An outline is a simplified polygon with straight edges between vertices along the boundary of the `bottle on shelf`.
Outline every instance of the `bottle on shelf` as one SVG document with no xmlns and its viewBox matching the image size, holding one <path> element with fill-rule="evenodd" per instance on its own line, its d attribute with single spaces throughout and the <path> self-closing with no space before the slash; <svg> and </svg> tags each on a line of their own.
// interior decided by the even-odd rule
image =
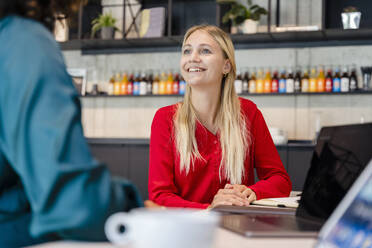
<svg viewBox="0 0 372 248">
<path fill-rule="evenodd" d="M 325 80 L 325 92 L 332 92 L 333 86 L 333 84 L 332 71 L 330 67 L 327 71 L 326 77 Z"/>
<path fill-rule="evenodd" d="M 333 79 L 333 86 L 332 91 L 335 92 L 340 92 L 341 90 L 341 79 L 339 69 L 339 67 L 336 67 L 335 69 L 335 73 Z"/>
<path fill-rule="evenodd" d="M 305 69 L 303 75 L 301 79 L 301 92 L 305 92 L 303 93 L 309 92 L 309 76 L 308 69 Z"/>
<path fill-rule="evenodd" d="M 183 77 L 181 76 L 183 75 L 180 75 L 179 88 L 179 95 L 184 95 L 186 90 L 186 83 Z"/>
<path fill-rule="evenodd" d="M 147 91 L 147 84 L 146 77 L 146 73 L 143 71 L 141 74 L 139 86 L 139 95 L 146 95 Z"/>
<path fill-rule="evenodd" d="M 325 79 L 324 70 L 322 66 L 320 66 L 319 71 L 318 77 L 317 78 L 317 82 L 316 91 L 319 92 L 324 92 L 325 90 Z"/>
<path fill-rule="evenodd" d="M 249 93 L 254 94 L 252 93 L 256 93 L 256 73 L 254 69 L 252 69 L 251 77 L 250 78 L 248 87 L 249 89 Z"/>
<path fill-rule="evenodd" d="M 343 92 L 349 92 L 350 90 L 350 79 L 348 74 L 348 70 L 346 66 L 343 67 L 343 72 L 341 78 L 341 82 L 340 91 Z"/>
<path fill-rule="evenodd" d="M 114 89 L 114 95 L 120 95 L 121 91 L 120 89 L 121 87 L 120 88 L 121 84 L 121 77 L 119 72 L 117 72 L 115 76 Z"/>
<path fill-rule="evenodd" d="M 168 75 L 166 81 L 165 94 L 168 94 L 169 95 L 173 93 L 173 74 L 171 70 L 169 70 Z"/>
<path fill-rule="evenodd" d="M 279 83 L 279 93 L 286 93 L 286 82 L 287 78 L 286 77 L 286 73 L 284 69 L 282 69 L 280 74 Z"/>
<path fill-rule="evenodd" d="M 296 73 L 294 79 L 294 92 L 299 93 L 297 92 L 301 92 L 301 70 L 298 66 L 296 69 Z"/>
<path fill-rule="evenodd" d="M 107 92 L 108 95 L 114 95 L 114 91 L 115 77 L 116 76 L 112 75 L 111 76 L 108 83 Z"/>
<path fill-rule="evenodd" d="M 272 84 L 272 79 L 271 75 L 270 70 L 268 67 L 265 74 L 264 83 L 264 93 L 269 93 L 271 92 Z"/>
<path fill-rule="evenodd" d="M 256 93 L 263 93 L 264 91 L 264 79 L 263 70 L 261 69 L 259 69 L 257 73 L 256 88 Z"/>
<path fill-rule="evenodd" d="M 316 69 L 314 68 L 312 68 L 311 71 L 309 83 L 309 92 L 317 92 L 317 80 Z"/>
<path fill-rule="evenodd" d="M 128 95 L 128 82 L 129 84 L 128 76 L 126 72 L 123 73 L 121 84 L 120 87 L 120 94 L 123 95 Z"/>
<path fill-rule="evenodd" d="M 179 72 L 175 73 L 175 74 L 172 87 L 172 94 L 179 94 Z"/>
<path fill-rule="evenodd" d="M 289 68 L 288 71 L 288 75 L 286 81 L 286 93 L 293 93 L 294 91 L 294 78 L 292 70 L 292 68 Z"/>
<path fill-rule="evenodd" d="M 134 77 L 133 73 L 130 73 L 129 75 L 127 89 L 127 94 L 129 95 L 133 95 L 133 89 Z"/>
<path fill-rule="evenodd" d="M 161 72 L 160 76 L 159 89 L 159 94 L 162 95 L 166 94 L 166 87 L 167 81 L 167 77 L 165 72 Z"/>
<path fill-rule="evenodd" d="M 242 88 L 243 94 L 245 94 L 249 92 L 249 87 L 248 89 L 249 81 L 249 72 L 247 68 L 246 67 L 243 77 L 243 83 Z"/>
<path fill-rule="evenodd" d="M 139 95 L 140 93 L 140 82 L 141 80 L 139 72 L 136 72 L 134 77 L 133 88 L 133 95 Z"/>
<path fill-rule="evenodd" d="M 271 92 L 274 93 L 278 93 L 279 89 L 279 84 L 278 71 L 276 70 L 274 70 L 272 79 L 271 88 Z"/>
<path fill-rule="evenodd" d="M 152 94 L 154 95 L 158 95 L 159 93 L 159 83 L 160 85 L 159 73 L 157 72 L 155 72 L 154 78 L 152 84 Z"/>
<path fill-rule="evenodd" d="M 356 67 L 357 66 L 353 65 L 351 70 L 350 79 L 350 91 L 354 91 L 358 90 L 358 85 L 357 72 Z"/>
<path fill-rule="evenodd" d="M 153 72 L 152 70 L 148 70 L 147 72 L 146 85 L 146 93 L 147 95 L 151 95 L 152 93 L 152 88 L 153 76 Z"/>
<path fill-rule="evenodd" d="M 234 82 L 234 87 L 237 94 L 242 94 L 243 88 L 243 83 L 241 73 L 240 71 L 237 71 L 237 76 Z"/>
</svg>

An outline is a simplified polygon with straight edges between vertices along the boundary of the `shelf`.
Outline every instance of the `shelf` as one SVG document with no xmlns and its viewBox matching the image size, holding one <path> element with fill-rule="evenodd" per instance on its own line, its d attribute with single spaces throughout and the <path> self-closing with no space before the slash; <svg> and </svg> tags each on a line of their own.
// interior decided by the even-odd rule
<svg viewBox="0 0 372 248">
<path fill-rule="evenodd" d="M 317 31 L 281 32 L 231 35 L 232 40 L 237 49 L 271 48 L 306 47 L 331 46 L 364 45 L 370 45 L 372 42 L 372 28 L 366 29 L 349 30 L 335 29 L 329 29 Z M 131 39 L 109 40 L 92 39 L 74 40 L 60 43 L 62 50 L 82 50 L 82 54 L 101 54 L 124 53 L 149 52 L 179 51 L 181 47 L 183 36 L 167 36 L 158 38 L 139 38 Z"/>
<path fill-rule="evenodd" d="M 343 92 L 311 92 L 301 93 L 303 92 L 295 93 L 251 93 L 239 94 L 239 96 L 320 96 L 325 95 L 330 96 L 335 95 L 359 95 L 372 94 L 372 90 L 367 90 L 369 91 L 365 91 Z M 112 98 L 133 97 L 183 97 L 183 95 L 174 94 L 168 95 L 108 95 L 102 94 L 100 95 L 88 95 L 82 96 L 80 97 L 89 98 L 103 97 Z"/>
</svg>

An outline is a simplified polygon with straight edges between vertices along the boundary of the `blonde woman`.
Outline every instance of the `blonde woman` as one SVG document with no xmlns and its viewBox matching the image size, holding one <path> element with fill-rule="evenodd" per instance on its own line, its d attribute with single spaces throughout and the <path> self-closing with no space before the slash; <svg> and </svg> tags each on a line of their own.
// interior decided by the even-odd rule
<svg viewBox="0 0 372 248">
<path fill-rule="evenodd" d="M 159 109 L 155 115 L 152 125 L 150 147 L 149 190 L 149 199 L 160 205 L 174 207 L 206 208 L 221 205 L 232 205 L 245 206 L 257 199 L 272 197 L 284 197 L 289 195 L 291 188 L 291 182 L 282 164 L 262 115 L 253 102 L 238 97 L 234 89 L 233 84 L 236 74 L 236 69 L 233 45 L 229 36 L 216 26 L 202 25 L 190 28 L 184 36 L 180 66 L 182 75 L 187 83 L 186 93 L 183 102 Z M 256 169 L 260 181 L 254 182 L 254 169 Z"/>
</svg>

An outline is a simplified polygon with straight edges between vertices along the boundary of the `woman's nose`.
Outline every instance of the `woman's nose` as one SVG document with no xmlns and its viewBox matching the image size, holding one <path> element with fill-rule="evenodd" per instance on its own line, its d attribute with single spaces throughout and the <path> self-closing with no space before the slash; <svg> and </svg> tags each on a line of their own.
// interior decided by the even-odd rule
<svg viewBox="0 0 372 248">
<path fill-rule="evenodd" d="M 197 51 L 193 51 L 190 58 L 192 62 L 193 61 L 197 61 L 196 62 L 200 61 L 200 57 L 198 52 Z"/>
</svg>

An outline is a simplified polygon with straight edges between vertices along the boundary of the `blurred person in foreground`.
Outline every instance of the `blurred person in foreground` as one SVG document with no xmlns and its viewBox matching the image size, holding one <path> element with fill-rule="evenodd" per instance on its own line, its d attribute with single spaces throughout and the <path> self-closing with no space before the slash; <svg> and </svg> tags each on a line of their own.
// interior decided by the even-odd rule
<svg viewBox="0 0 372 248">
<path fill-rule="evenodd" d="M 111 178 L 107 168 L 93 159 L 83 134 L 79 97 L 67 72 L 62 54 L 51 33 L 57 15 L 69 14 L 80 5 L 80 1 L 72 0 L 0 0 L 0 232 L 0 247 L 16 247 L 63 239 L 98 241 L 105 241 L 104 222 L 109 215 L 118 211 L 126 211 L 143 205 L 135 187 L 126 181 Z"/>
</svg>

